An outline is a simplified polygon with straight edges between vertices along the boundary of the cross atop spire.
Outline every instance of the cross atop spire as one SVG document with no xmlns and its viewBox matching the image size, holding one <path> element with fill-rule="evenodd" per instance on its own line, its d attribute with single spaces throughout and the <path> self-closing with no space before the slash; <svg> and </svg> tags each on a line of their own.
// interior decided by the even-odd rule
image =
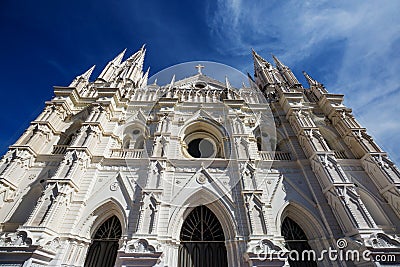
<svg viewBox="0 0 400 267">
<path fill-rule="evenodd" d="M 206 67 L 200 64 L 199 64 L 196 66 L 194 67 L 198 70 L 198 74 L 202 74 L 202 69 Z"/>
</svg>

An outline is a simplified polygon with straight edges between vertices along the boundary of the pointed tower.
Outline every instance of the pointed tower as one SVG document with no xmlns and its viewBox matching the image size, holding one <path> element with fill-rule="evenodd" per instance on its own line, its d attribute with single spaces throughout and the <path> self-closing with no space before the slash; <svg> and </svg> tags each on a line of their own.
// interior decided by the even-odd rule
<svg viewBox="0 0 400 267">
<path fill-rule="evenodd" d="M 290 91 L 291 89 L 287 82 L 278 69 L 274 67 L 266 60 L 259 55 L 253 50 L 252 51 L 253 58 L 254 64 L 254 73 L 255 81 L 260 90 L 265 94 L 268 98 L 270 94 L 277 94 Z"/>
<path fill-rule="evenodd" d="M 144 45 L 143 45 L 140 50 L 135 53 L 128 58 L 127 60 L 122 63 L 121 68 L 120 75 L 119 73 L 118 78 L 127 79 L 133 82 L 133 83 L 137 85 L 142 78 L 143 76 L 143 64 L 145 56 L 146 50 Z"/>
<path fill-rule="evenodd" d="M 115 73 L 118 69 L 119 68 L 124 55 L 127 49 L 125 49 L 112 60 L 108 63 L 99 76 L 98 79 L 102 81 L 109 82 L 110 82 L 113 77 L 114 77 Z"/>
<path fill-rule="evenodd" d="M 271 64 L 263 58 L 260 56 L 252 49 L 252 52 L 254 64 L 254 74 L 256 83 L 261 89 L 260 85 L 267 86 L 275 84 L 275 81 L 273 76 L 271 72 L 273 68 Z"/>
<path fill-rule="evenodd" d="M 83 87 L 88 84 L 90 77 L 92 73 L 95 68 L 95 65 L 94 65 L 84 73 L 78 76 L 73 80 L 69 86 L 70 87 L 76 87 L 78 92 L 80 92 Z"/>
<path fill-rule="evenodd" d="M 273 58 L 275 62 L 277 68 L 281 74 L 285 79 L 288 85 L 292 88 L 301 88 L 302 86 L 293 73 L 290 68 L 283 64 L 276 56 L 272 55 Z"/>
</svg>

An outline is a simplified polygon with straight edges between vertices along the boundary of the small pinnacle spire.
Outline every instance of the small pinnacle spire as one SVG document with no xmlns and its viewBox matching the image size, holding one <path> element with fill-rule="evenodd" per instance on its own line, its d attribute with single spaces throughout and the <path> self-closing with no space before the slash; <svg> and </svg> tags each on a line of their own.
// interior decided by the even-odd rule
<svg viewBox="0 0 400 267">
<path fill-rule="evenodd" d="M 174 74 L 169 85 L 169 89 L 170 91 L 173 87 L 175 82 L 175 74 Z"/>
<path fill-rule="evenodd" d="M 78 76 L 73 80 L 69 86 L 74 87 L 72 86 L 77 86 L 81 81 L 81 79 L 83 79 L 87 81 L 88 81 L 96 65 L 93 65 L 92 67 L 82 74 Z"/>
<path fill-rule="evenodd" d="M 281 70 L 287 67 L 275 56 L 276 55 L 271 54 L 274 60 L 275 64 L 279 70 Z"/>
<path fill-rule="evenodd" d="M 225 84 L 227 89 L 231 89 L 232 87 L 227 76 L 225 76 Z"/>
<path fill-rule="evenodd" d="M 112 63 L 113 63 L 117 65 L 121 64 L 123 58 L 127 50 L 127 48 L 125 48 L 122 52 L 117 55 L 112 61 Z"/>
<path fill-rule="evenodd" d="M 94 65 L 84 73 L 81 75 L 80 76 L 85 79 L 88 80 L 89 80 L 90 77 L 92 73 L 96 66 L 97 65 Z"/>
<path fill-rule="evenodd" d="M 321 84 L 317 81 L 314 79 L 308 74 L 304 71 L 302 72 L 306 79 L 310 87 L 313 86 L 314 86 L 323 85 Z"/>
<path fill-rule="evenodd" d="M 272 67 L 271 66 L 271 64 L 259 55 L 256 52 L 252 47 L 252 54 L 254 62 L 254 66 L 256 70 L 256 67 L 261 67 L 266 66 L 268 68 Z"/>
<path fill-rule="evenodd" d="M 150 68 L 149 66 L 147 70 L 145 73 L 142 78 L 141 85 L 142 87 L 147 85 L 148 78 L 150 69 Z"/>
</svg>

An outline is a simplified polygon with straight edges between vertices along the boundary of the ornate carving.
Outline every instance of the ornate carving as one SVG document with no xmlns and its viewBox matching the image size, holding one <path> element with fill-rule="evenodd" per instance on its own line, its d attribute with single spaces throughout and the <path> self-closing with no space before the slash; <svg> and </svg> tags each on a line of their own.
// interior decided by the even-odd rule
<svg viewBox="0 0 400 267">
<path fill-rule="evenodd" d="M 28 246 L 32 244 L 32 239 L 28 237 L 28 236 L 27 232 L 23 231 L 18 231 L 14 233 L 4 233 L 0 234 L 0 248 L 1 246 L 14 247 L 24 247 Z"/>
<path fill-rule="evenodd" d="M 114 191 L 118 190 L 119 186 L 119 183 L 117 182 L 113 182 L 110 186 L 110 190 L 113 191 Z"/>
<path fill-rule="evenodd" d="M 143 239 L 139 239 L 137 240 L 128 242 L 127 246 L 126 247 L 126 252 L 129 253 L 153 253 L 156 251 L 154 247 L 155 246 L 149 245 L 149 244 L 147 240 Z"/>
<path fill-rule="evenodd" d="M 380 233 L 376 234 L 372 234 L 369 239 L 369 240 L 366 241 L 366 244 L 374 248 L 400 248 L 400 242 L 394 238 L 391 237 L 383 233 Z"/>
</svg>

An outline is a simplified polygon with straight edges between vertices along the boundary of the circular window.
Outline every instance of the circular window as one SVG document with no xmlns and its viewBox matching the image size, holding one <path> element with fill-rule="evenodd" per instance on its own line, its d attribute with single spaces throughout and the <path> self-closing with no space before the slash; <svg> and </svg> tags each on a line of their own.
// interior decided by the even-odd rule
<svg viewBox="0 0 400 267">
<path fill-rule="evenodd" d="M 197 88 L 201 89 L 206 87 L 207 84 L 203 82 L 197 82 L 194 86 Z"/>
<path fill-rule="evenodd" d="M 140 130 L 136 129 L 134 130 L 133 130 L 132 134 L 135 135 L 139 134 L 140 132 Z"/>
<path fill-rule="evenodd" d="M 202 138 L 198 138 L 189 142 L 187 150 L 190 155 L 195 158 L 207 158 L 212 157 L 215 153 L 215 147 L 213 143 L 209 140 Z"/>
</svg>

